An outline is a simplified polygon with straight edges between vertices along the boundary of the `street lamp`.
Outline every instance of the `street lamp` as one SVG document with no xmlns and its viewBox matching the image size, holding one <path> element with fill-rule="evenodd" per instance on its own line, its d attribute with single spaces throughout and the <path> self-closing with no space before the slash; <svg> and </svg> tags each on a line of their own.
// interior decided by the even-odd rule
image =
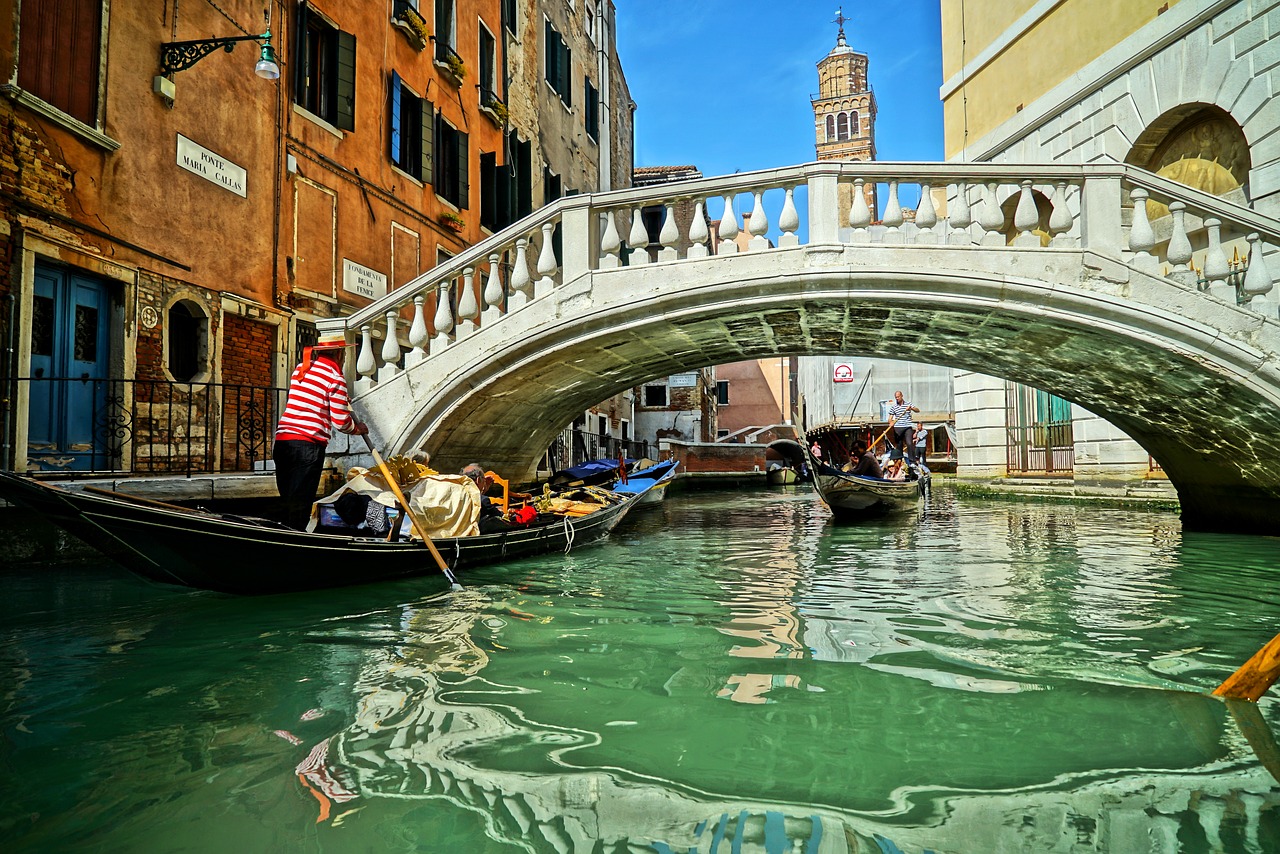
<svg viewBox="0 0 1280 854">
<path fill-rule="evenodd" d="M 280 72 L 271 38 L 269 9 L 264 12 L 266 28 L 263 34 L 163 43 L 161 47 L 160 63 L 162 75 L 169 75 L 191 67 L 204 57 L 220 48 L 231 53 L 237 42 L 254 41 L 260 45 L 260 54 L 254 70 L 256 75 L 267 80 L 279 79 Z"/>
</svg>

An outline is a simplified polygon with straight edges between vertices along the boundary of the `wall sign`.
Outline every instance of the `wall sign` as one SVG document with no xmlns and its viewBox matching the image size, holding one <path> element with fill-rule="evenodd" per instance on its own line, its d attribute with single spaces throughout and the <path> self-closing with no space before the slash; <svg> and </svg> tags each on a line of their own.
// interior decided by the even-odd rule
<svg viewBox="0 0 1280 854">
<path fill-rule="evenodd" d="M 690 373 L 675 374 L 670 376 L 668 380 L 668 386 L 671 388 L 692 388 L 697 386 L 697 372 L 688 372 Z"/>
<path fill-rule="evenodd" d="M 850 383 L 854 381 L 854 372 L 852 364 L 846 363 L 835 363 L 833 371 L 833 383 Z"/>
<path fill-rule="evenodd" d="M 222 157 L 178 133 L 176 162 L 180 167 L 200 176 L 242 197 L 247 197 L 247 173 L 244 168 Z"/>
<path fill-rule="evenodd" d="M 344 258 L 343 263 L 343 290 L 374 300 L 384 296 L 387 292 L 387 275 Z"/>
</svg>

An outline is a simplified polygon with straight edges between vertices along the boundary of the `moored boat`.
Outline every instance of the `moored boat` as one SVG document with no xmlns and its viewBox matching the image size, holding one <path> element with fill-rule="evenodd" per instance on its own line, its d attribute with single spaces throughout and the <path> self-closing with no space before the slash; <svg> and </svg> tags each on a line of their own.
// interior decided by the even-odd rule
<svg viewBox="0 0 1280 854">
<path fill-rule="evenodd" d="M 788 466 L 775 466 L 767 469 L 766 474 L 766 484 L 769 486 L 785 486 L 794 485 L 798 480 L 798 475 L 795 469 Z"/>
<path fill-rule="evenodd" d="M 157 582 L 233 594 L 272 594 L 352 585 L 384 580 L 424 577 L 436 579 L 442 589 L 449 585 L 422 540 L 401 541 L 297 531 L 270 520 L 179 508 L 59 487 L 0 471 L 0 498 L 31 510 L 79 538 L 138 575 Z M 569 550 L 604 538 L 623 518 L 641 496 L 602 492 L 607 503 L 590 515 L 555 517 L 533 525 L 490 534 L 432 539 L 435 546 L 454 572 L 532 555 Z"/>
<path fill-rule="evenodd" d="M 638 469 L 629 473 L 625 482 L 615 482 L 609 488 L 619 493 L 640 495 L 638 505 L 660 504 L 665 498 L 667 489 L 675 477 L 680 463 L 676 460 L 666 460 L 647 467 Z"/>
<path fill-rule="evenodd" d="M 815 489 L 837 520 L 852 520 L 868 516 L 916 509 L 922 496 L 927 496 L 931 480 L 928 470 L 920 466 L 914 473 L 914 479 L 899 480 L 852 474 L 857 461 L 852 450 L 856 441 L 869 442 L 871 438 L 869 427 L 863 424 L 831 423 L 811 429 L 806 434 L 806 451 L 812 471 Z"/>
</svg>

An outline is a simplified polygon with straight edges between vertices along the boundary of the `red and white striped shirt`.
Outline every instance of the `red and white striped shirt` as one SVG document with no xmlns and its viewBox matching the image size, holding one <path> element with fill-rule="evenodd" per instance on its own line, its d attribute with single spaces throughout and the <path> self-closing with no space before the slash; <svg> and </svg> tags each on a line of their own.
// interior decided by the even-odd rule
<svg viewBox="0 0 1280 854">
<path fill-rule="evenodd" d="M 327 443 L 333 429 L 346 433 L 354 432 L 356 422 L 351 412 L 345 379 L 337 363 L 324 356 L 318 356 L 308 365 L 303 363 L 296 368 L 291 379 L 287 402 L 278 424 L 275 436 L 276 440 L 298 440 Z"/>
</svg>

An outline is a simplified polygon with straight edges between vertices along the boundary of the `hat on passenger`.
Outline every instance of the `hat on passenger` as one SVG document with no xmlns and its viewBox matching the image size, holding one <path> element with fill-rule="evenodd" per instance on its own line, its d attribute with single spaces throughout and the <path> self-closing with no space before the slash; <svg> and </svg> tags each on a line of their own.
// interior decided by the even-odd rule
<svg viewBox="0 0 1280 854">
<path fill-rule="evenodd" d="M 320 349 L 352 347 L 356 347 L 356 342 L 347 342 L 344 332 L 333 332 L 320 335 L 313 348 Z"/>
</svg>

